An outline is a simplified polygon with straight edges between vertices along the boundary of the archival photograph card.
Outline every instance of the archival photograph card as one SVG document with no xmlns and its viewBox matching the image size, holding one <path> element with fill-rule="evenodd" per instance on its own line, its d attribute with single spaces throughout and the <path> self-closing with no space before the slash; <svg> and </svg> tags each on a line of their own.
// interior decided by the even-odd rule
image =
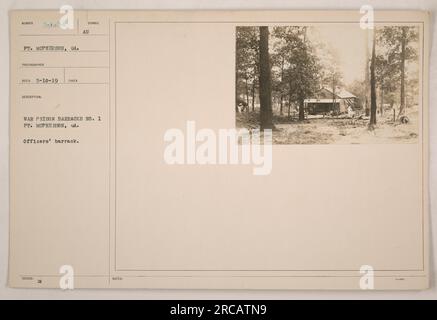
<svg viewBox="0 0 437 320">
<path fill-rule="evenodd" d="M 64 10 L 60 11 L 10 11 L 10 242 L 9 283 L 10 287 L 51 288 L 290 289 L 404 290 L 427 289 L 429 284 L 428 205 L 428 103 L 429 13 L 416 11 L 97 11 Z"/>
</svg>

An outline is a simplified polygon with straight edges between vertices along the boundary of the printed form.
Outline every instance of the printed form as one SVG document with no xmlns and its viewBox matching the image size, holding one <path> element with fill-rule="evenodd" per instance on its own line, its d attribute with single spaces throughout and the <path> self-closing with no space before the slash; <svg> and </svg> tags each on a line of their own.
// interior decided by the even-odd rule
<svg viewBox="0 0 437 320">
<path fill-rule="evenodd" d="M 13 287 L 52 288 L 179 288 L 244 289 L 427 289 L 429 276 L 428 229 L 428 12 L 375 12 L 374 28 L 363 27 L 360 12 L 344 11 L 219 11 L 174 12 L 158 11 L 33 11 L 10 11 L 10 230 L 9 285 Z"/>
</svg>

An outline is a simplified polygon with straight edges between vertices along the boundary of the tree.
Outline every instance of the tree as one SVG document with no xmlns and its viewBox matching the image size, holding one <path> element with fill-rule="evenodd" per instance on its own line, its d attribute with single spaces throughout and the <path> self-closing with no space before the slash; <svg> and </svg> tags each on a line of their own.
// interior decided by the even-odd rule
<svg viewBox="0 0 437 320">
<path fill-rule="evenodd" d="M 369 117 L 370 112 L 369 103 L 371 99 L 370 98 L 371 93 L 369 92 L 371 91 L 370 86 L 370 59 L 371 61 L 369 50 L 369 37 L 370 29 L 367 29 L 366 34 L 365 32 L 366 45 L 366 49 L 365 47 L 366 52 L 366 56 L 365 77 L 365 88 L 364 105 L 363 103 L 364 110 L 364 114 Z"/>
<path fill-rule="evenodd" d="M 336 103 L 337 89 L 338 87 L 342 85 L 342 75 L 340 71 L 338 69 L 335 64 L 332 65 L 326 68 L 323 81 L 326 86 L 329 87 L 332 92 L 332 106 L 334 107 Z"/>
<path fill-rule="evenodd" d="M 287 87 L 285 81 L 284 82 L 285 76 L 285 55 L 282 47 L 280 43 L 276 41 L 273 46 L 273 52 L 269 55 L 271 56 L 272 72 L 272 94 L 275 94 L 279 103 L 279 111 L 280 115 L 283 115 L 284 101 L 286 95 Z"/>
<path fill-rule="evenodd" d="M 247 106 L 246 110 L 249 111 L 250 101 L 252 105 L 252 110 L 254 109 L 255 101 L 255 93 L 258 80 L 257 79 L 259 75 L 258 65 L 259 53 L 259 35 L 258 28 L 252 27 L 238 27 L 236 31 L 236 105 L 240 101 L 244 101 Z"/>
<path fill-rule="evenodd" d="M 375 69 L 376 83 L 379 90 L 379 96 L 380 114 L 382 115 L 384 111 L 384 102 L 389 99 L 393 104 L 393 100 L 391 97 L 392 94 L 397 88 L 396 84 L 399 78 L 398 73 L 397 65 L 393 62 L 393 58 L 389 53 L 384 54 L 377 54 L 375 61 Z"/>
<path fill-rule="evenodd" d="M 332 104 L 333 108 L 336 104 L 337 96 L 337 89 L 339 86 L 343 86 L 343 76 L 341 71 L 339 67 L 339 58 L 337 48 L 321 43 L 317 45 L 318 50 L 319 50 L 318 54 L 321 58 L 319 59 L 321 78 L 321 82 L 323 86 L 328 88 L 332 93 Z"/>
<path fill-rule="evenodd" d="M 349 91 L 354 93 L 354 94 L 357 98 L 357 104 L 359 107 L 360 105 L 363 112 L 367 94 L 365 80 L 354 80 L 352 84 L 349 85 L 345 88 Z"/>
<path fill-rule="evenodd" d="M 272 117 L 271 92 L 271 69 L 270 65 L 269 44 L 269 31 L 267 26 L 262 26 L 258 28 L 260 32 L 259 49 L 259 69 L 260 73 L 259 78 L 260 112 L 260 118 L 261 130 L 273 128 Z"/>
<path fill-rule="evenodd" d="M 314 94 L 320 87 L 320 66 L 314 50 L 306 36 L 307 31 L 307 27 L 296 27 L 278 27 L 274 28 L 273 33 L 278 44 L 275 48 L 276 53 L 283 58 L 282 73 L 281 79 L 284 84 L 282 94 L 288 96 L 288 114 L 290 115 L 291 104 L 298 105 L 299 117 L 300 121 L 304 120 L 304 100 Z"/>
<path fill-rule="evenodd" d="M 392 58 L 394 63 L 396 63 L 398 67 L 400 79 L 399 89 L 400 105 L 398 116 L 405 113 L 406 103 L 406 87 L 405 89 L 407 71 L 406 70 L 406 64 L 408 61 L 417 57 L 417 51 L 413 44 L 418 40 L 418 31 L 417 27 L 403 26 L 387 26 L 382 29 L 380 38 L 381 40 L 381 46 L 385 46 Z"/>
<path fill-rule="evenodd" d="M 372 54 L 371 58 L 370 71 L 370 90 L 371 94 L 370 113 L 369 129 L 374 131 L 374 127 L 376 124 L 376 113 L 377 109 L 376 92 L 376 78 L 375 74 L 376 54 L 376 37 L 375 32 L 374 30 L 373 37 Z"/>
</svg>

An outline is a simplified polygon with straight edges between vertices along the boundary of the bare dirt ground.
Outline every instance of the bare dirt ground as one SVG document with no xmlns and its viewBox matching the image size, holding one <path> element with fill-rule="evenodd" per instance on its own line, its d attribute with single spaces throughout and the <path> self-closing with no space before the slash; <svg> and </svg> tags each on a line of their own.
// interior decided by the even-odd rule
<svg viewBox="0 0 437 320">
<path fill-rule="evenodd" d="M 275 127 L 273 134 L 273 144 L 356 144 L 379 143 L 418 143 L 419 121 L 417 108 L 409 108 L 406 112 L 409 122 L 406 124 L 402 124 L 398 121 L 393 123 L 393 115 L 388 112 L 382 116 L 377 115 L 377 124 L 374 131 L 368 131 L 368 119 L 315 117 L 300 122 L 296 120 L 291 120 L 285 116 L 275 115 L 273 120 Z M 236 122 L 237 128 L 245 128 L 252 129 L 259 128 L 259 113 L 255 112 L 248 113 L 236 113 Z"/>
</svg>

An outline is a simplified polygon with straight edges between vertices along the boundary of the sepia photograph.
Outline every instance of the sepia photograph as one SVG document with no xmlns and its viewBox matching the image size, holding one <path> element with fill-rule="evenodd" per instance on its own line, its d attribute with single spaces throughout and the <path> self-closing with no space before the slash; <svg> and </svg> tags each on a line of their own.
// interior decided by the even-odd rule
<svg viewBox="0 0 437 320">
<path fill-rule="evenodd" d="M 273 144 L 354 144 L 377 143 L 417 143 L 419 138 L 420 116 L 420 29 L 418 25 L 375 25 L 373 29 L 362 29 L 358 23 L 331 23 L 322 25 L 300 26 L 236 26 L 236 99 L 235 108 L 237 129 L 272 129 Z"/>
</svg>

